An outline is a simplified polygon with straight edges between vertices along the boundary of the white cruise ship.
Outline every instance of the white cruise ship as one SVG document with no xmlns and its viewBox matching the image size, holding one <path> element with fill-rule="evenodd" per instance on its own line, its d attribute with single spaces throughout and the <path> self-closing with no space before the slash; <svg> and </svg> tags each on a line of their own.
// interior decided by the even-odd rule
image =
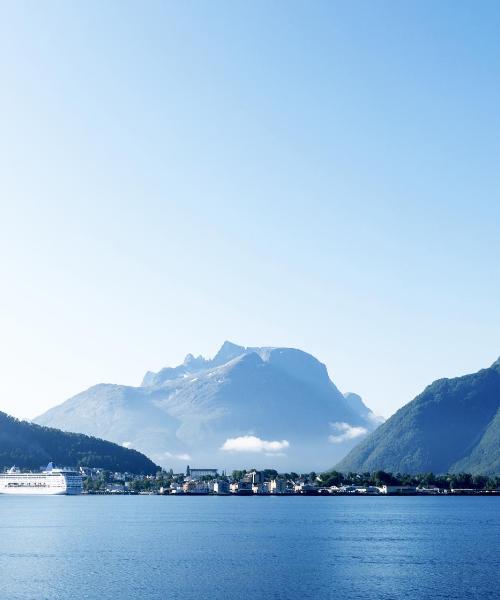
<svg viewBox="0 0 500 600">
<path fill-rule="evenodd" d="M 27 472 L 29 473 L 23 473 L 14 466 L 6 473 L 0 473 L 0 494 L 23 495 L 74 495 L 82 493 L 82 477 L 78 472 L 66 469 L 55 469 L 51 462 L 44 471 L 39 473 Z"/>
</svg>

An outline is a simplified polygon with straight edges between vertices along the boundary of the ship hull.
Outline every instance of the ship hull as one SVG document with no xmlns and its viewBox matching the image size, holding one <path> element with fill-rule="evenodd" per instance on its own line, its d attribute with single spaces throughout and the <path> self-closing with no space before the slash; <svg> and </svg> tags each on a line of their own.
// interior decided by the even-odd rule
<svg viewBox="0 0 500 600">
<path fill-rule="evenodd" d="M 74 495 L 68 491 L 55 488 L 37 489 L 28 489 L 0 488 L 0 495 L 15 495 L 38 496 L 43 496 L 66 495 Z"/>
</svg>

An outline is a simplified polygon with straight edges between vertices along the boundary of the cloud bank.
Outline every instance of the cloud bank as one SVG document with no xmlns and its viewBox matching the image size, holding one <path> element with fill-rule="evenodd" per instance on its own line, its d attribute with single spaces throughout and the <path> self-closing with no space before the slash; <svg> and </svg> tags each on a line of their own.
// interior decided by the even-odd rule
<svg viewBox="0 0 500 600">
<path fill-rule="evenodd" d="M 248 452 L 257 453 L 264 452 L 270 454 L 275 454 L 280 453 L 290 445 L 287 440 L 277 441 L 266 441 L 252 435 L 239 436 L 241 437 L 230 438 L 226 440 L 220 450 L 231 452 Z"/>
<path fill-rule="evenodd" d="M 345 422 L 336 422 L 330 424 L 336 433 L 334 435 L 330 435 L 328 439 L 330 443 L 340 443 L 358 438 L 367 434 L 369 432 L 366 428 L 359 426 L 352 426 Z"/>
</svg>

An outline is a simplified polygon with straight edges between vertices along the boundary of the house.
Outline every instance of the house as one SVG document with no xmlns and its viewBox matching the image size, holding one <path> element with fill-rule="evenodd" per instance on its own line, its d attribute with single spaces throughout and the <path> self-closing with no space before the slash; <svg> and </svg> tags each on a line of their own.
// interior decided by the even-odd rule
<svg viewBox="0 0 500 600">
<path fill-rule="evenodd" d="M 303 483 L 295 484 L 294 489 L 295 493 L 302 495 L 317 495 L 318 493 L 318 488 L 315 486 L 311 484 L 302 482 Z"/>
<path fill-rule="evenodd" d="M 188 480 L 182 486 L 184 493 L 188 494 L 197 495 L 204 495 L 209 493 L 209 488 L 207 483 L 193 480 Z"/>
<path fill-rule="evenodd" d="M 212 487 L 213 491 L 214 494 L 223 495 L 228 495 L 230 492 L 230 486 L 228 482 L 224 480 L 218 480 L 214 482 Z"/>
<path fill-rule="evenodd" d="M 269 494 L 269 491 L 267 483 L 259 483 L 257 484 L 253 484 L 252 486 L 252 490 L 254 494 L 262 495 Z"/>
<path fill-rule="evenodd" d="M 277 495 L 279 494 L 283 494 L 287 493 L 287 483 L 285 479 L 280 478 L 269 481 L 268 486 L 269 493 Z"/>
<path fill-rule="evenodd" d="M 239 495 L 253 495 L 253 488 L 252 483 L 242 480 L 238 482 L 234 482 L 230 484 L 230 492 Z"/>
</svg>

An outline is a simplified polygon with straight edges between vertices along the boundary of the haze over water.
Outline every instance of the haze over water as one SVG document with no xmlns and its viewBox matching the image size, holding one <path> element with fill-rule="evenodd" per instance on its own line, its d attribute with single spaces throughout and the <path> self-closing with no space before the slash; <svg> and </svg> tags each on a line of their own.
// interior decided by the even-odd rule
<svg viewBox="0 0 500 600">
<path fill-rule="evenodd" d="M 94 497 L 0 497 L 0 570 L 2 574 L 2 597 L 11 600 L 110 600 L 118 597 L 141 598 L 224 599 L 242 597 L 282 599 L 294 598 L 407 599 L 437 598 L 450 599 L 498 598 L 500 563 L 498 544 L 500 537 L 500 507 L 496 498 L 389 497 L 385 498 L 205 497 Z"/>
</svg>

